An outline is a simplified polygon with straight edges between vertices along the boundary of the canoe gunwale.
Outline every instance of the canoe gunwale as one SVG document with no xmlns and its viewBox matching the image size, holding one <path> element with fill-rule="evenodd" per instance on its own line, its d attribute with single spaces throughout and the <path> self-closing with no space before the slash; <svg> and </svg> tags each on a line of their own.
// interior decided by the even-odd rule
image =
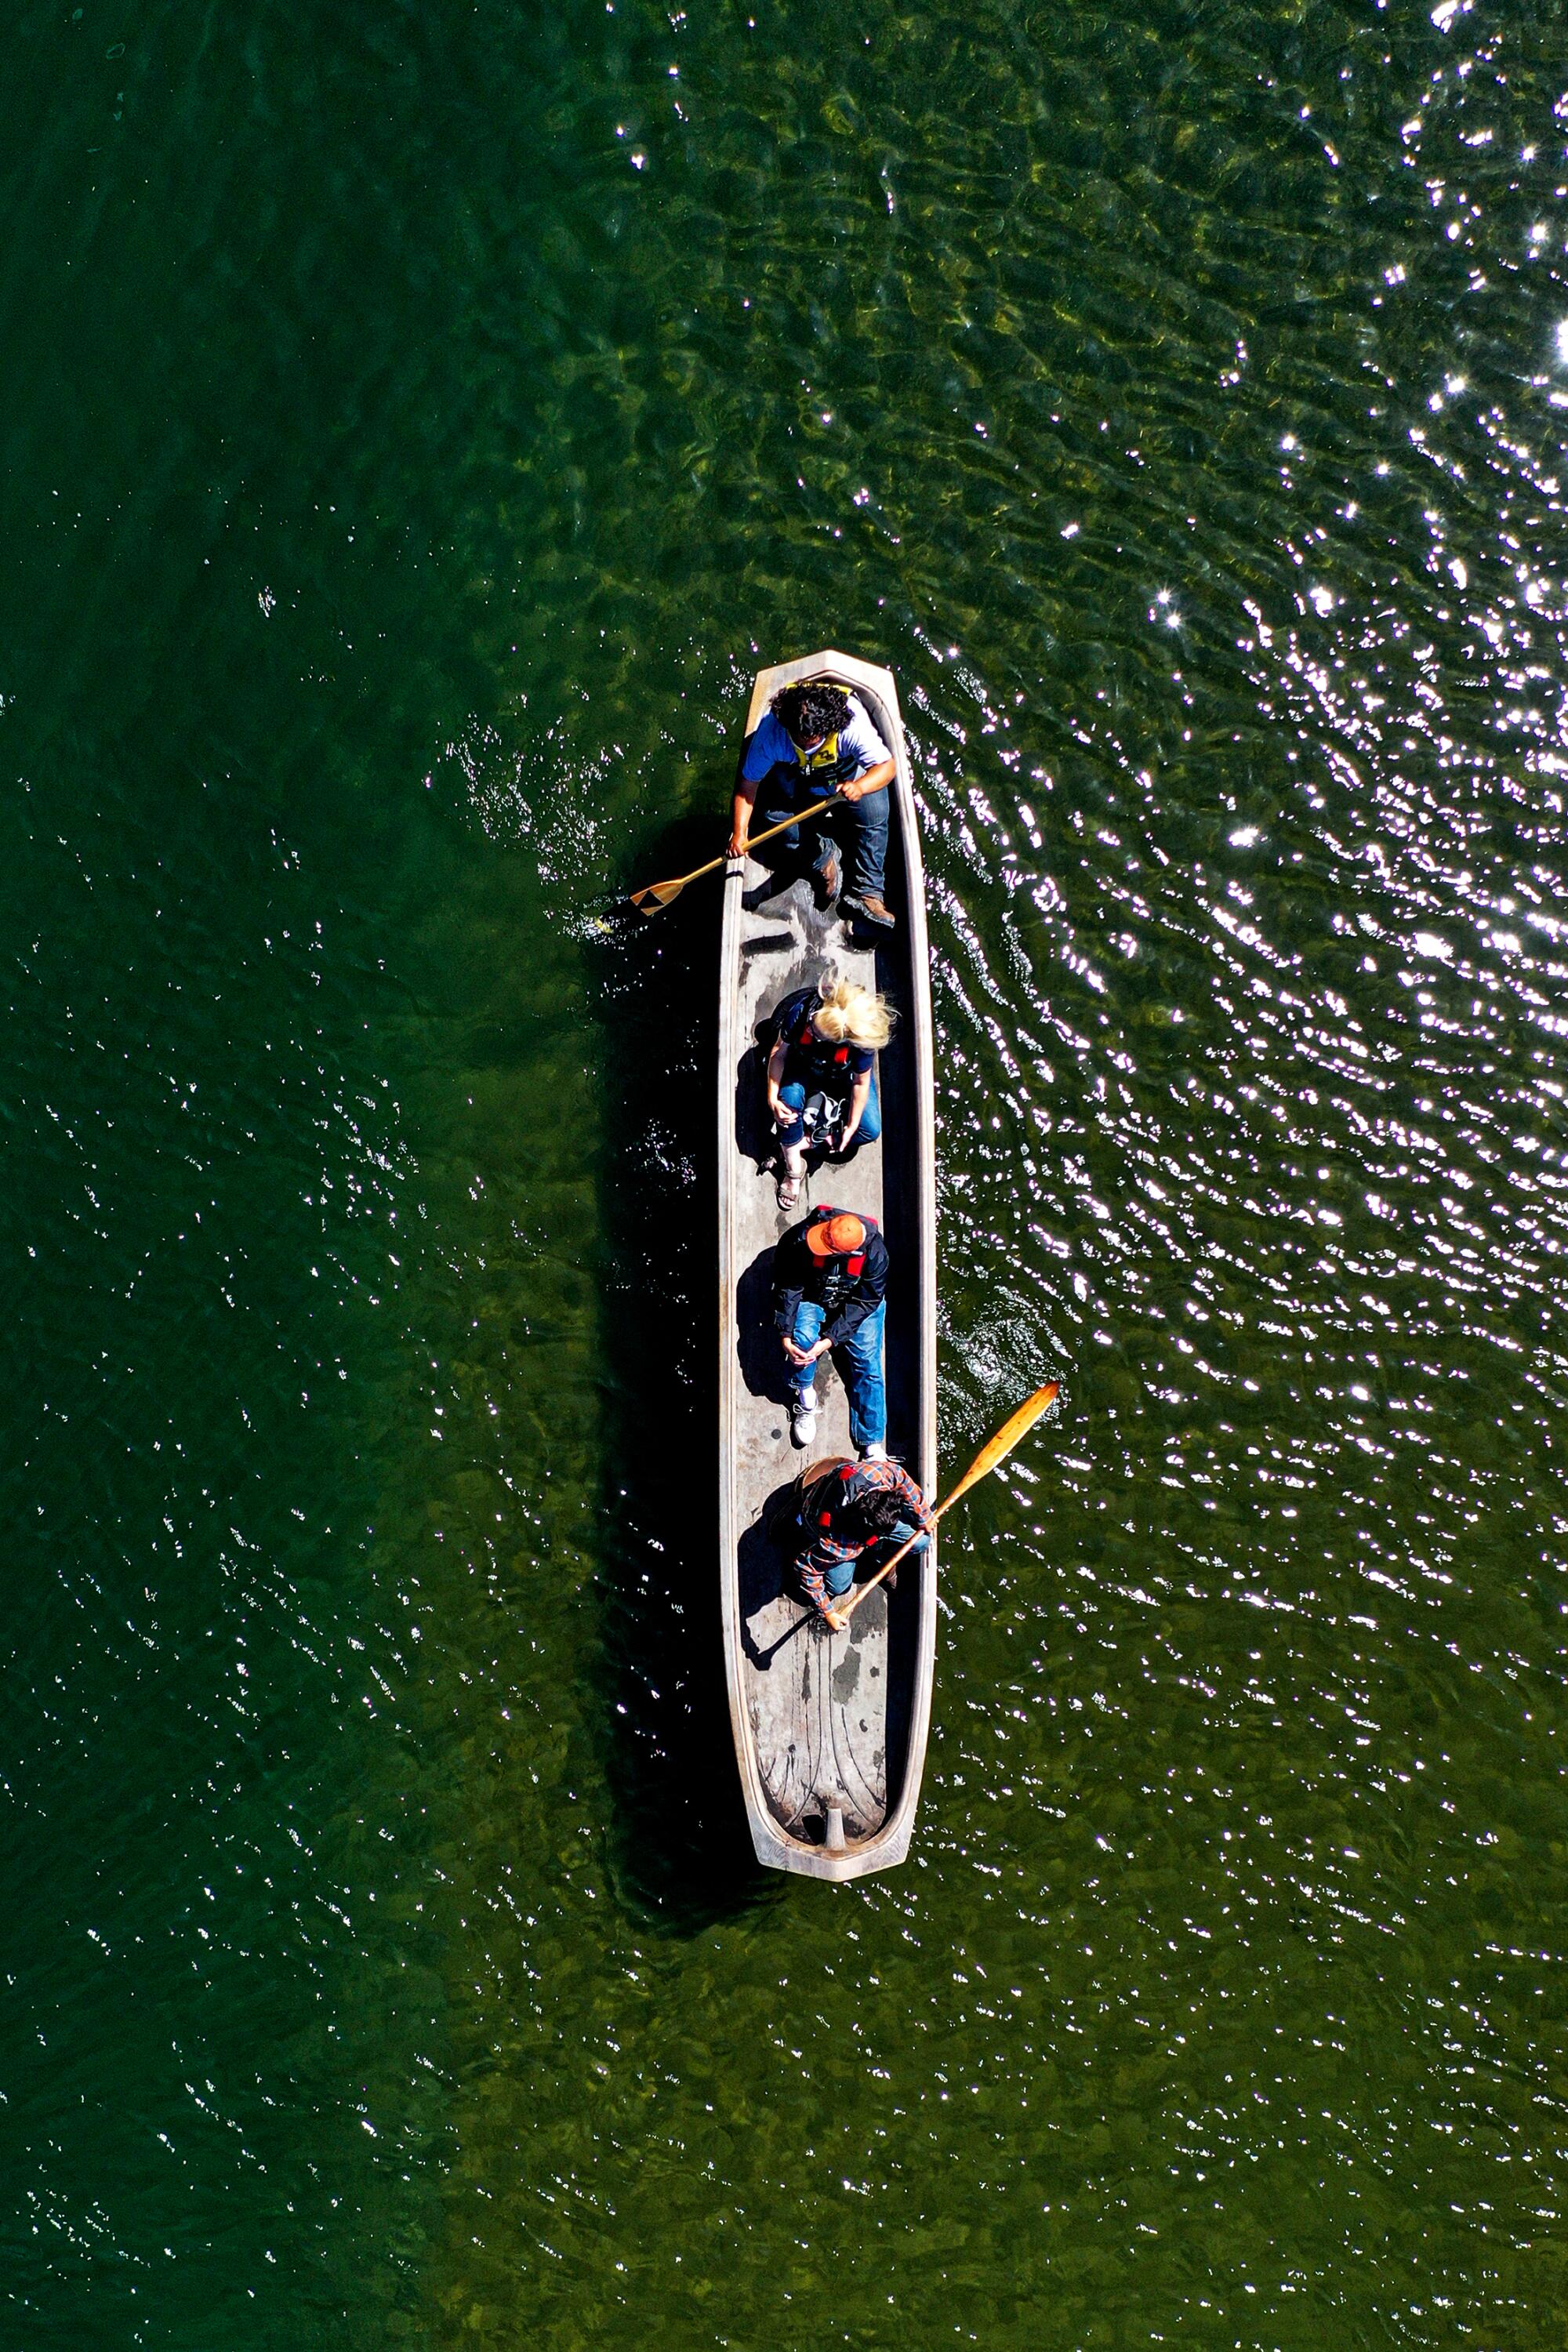
<svg viewBox="0 0 1568 2352">
<path fill-rule="evenodd" d="M 919 1617 L 896 1798 L 876 1832 L 837 1851 L 790 1834 L 768 1805 L 746 1703 L 744 1638 L 737 1560 L 743 1528 L 738 1502 L 735 1453 L 739 1396 L 737 1186 L 762 1181 L 739 1150 L 735 1131 L 736 1076 L 752 1037 L 742 1034 L 741 973 L 746 860 L 736 859 L 726 868 L 721 968 L 718 1076 L 720 1176 L 719 1328 L 721 1579 L 726 1675 L 733 1741 L 753 1849 L 764 1865 L 823 1879 L 844 1882 L 893 1866 L 906 1857 L 918 1807 L 929 1728 L 935 1648 L 936 1548 L 915 1559 Z M 895 681 L 890 671 L 830 649 L 759 672 L 753 682 L 746 725 L 748 739 L 772 697 L 784 684 L 826 676 L 862 695 L 894 755 L 897 827 L 905 889 L 901 908 L 909 982 L 900 1006 L 910 1056 L 915 1132 L 908 1163 L 914 1181 L 916 1382 L 915 1433 L 907 1465 L 931 1496 L 936 1474 L 935 1354 L 936 1253 L 932 1038 L 923 870 L 914 795 Z"/>
</svg>

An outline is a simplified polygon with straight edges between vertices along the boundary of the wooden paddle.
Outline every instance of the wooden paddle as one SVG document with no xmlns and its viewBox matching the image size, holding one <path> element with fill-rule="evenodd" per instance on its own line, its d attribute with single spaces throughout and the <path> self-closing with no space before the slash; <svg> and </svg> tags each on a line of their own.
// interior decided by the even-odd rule
<svg viewBox="0 0 1568 2352">
<path fill-rule="evenodd" d="M 653 884 L 631 894 L 629 903 L 647 917 L 671 903 L 689 883 L 729 864 L 728 852 L 679 878 Z M 811 822 L 845 798 L 840 793 L 815 803 L 792 816 L 748 838 L 748 852 L 796 824 Z"/>
<path fill-rule="evenodd" d="M 961 1496 L 1004 1461 L 1037 1420 L 1058 1400 L 1060 1383 L 1051 1381 L 1034 1392 L 978 1454 L 965 1475 L 934 1510 L 931 1520 L 939 1519 Z M 836 1631 L 842 1631 L 865 1596 L 895 1569 L 918 1539 L 919 1530 L 898 1549 L 878 1572 L 847 1597 L 843 1609 L 825 1612 L 826 1622 Z"/>
</svg>

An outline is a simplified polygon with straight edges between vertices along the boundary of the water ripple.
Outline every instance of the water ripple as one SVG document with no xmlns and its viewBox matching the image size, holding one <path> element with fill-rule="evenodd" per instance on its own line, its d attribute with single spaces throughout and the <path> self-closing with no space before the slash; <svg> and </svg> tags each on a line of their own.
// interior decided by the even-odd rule
<svg viewBox="0 0 1568 2352">
<path fill-rule="evenodd" d="M 1564 268 L 1560 42 L 1540 12 L 987 11 L 802 26 L 645 7 L 394 16 L 258 7 L 237 40 L 158 11 L 117 32 L 68 11 L 18 34 L 9 278 L 11 547 L 0 737 L 9 748 L 6 1110 L 21 1380 L 7 1464 L 17 1538 L 3 1780 L 13 1817 L 0 2120 L 15 2205 L 10 2294 L 28 2342 L 148 2345 L 857 2340 L 1442 2344 L 1550 2342 L 1561 2200 L 1562 1483 L 1564 1027 Z M 967 1503 L 946 1547 L 940 1685 L 921 1829 L 906 1871 L 847 1893 L 760 1885 L 745 1866 L 709 1633 L 710 903 L 625 935 L 602 915 L 615 891 L 711 855 L 752 667 L 824 642 L 876 653 L 899 672 L 926 833 L 940 1069 L 942 1450 L 954 1463 L 1040 1378 L 1066 1379 L 1068 1415 Z"/>
</svg>

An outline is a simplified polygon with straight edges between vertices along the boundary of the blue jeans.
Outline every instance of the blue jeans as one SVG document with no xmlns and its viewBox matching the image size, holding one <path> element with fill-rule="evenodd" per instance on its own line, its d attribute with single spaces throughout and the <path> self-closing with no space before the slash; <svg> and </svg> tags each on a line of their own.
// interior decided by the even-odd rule
<svg viewBox="0 0 1568 2352">
<path fill-rule="evenodd" d="M 781 1106 L 792 1115 L 788 1124 L 781 1120 L 777 1128 L 778 1141 L 784 1150 L 793 1150 L 805 1141 L 803 1114 L 807 1090 L 802 1083 L 789 1082 L 779 1088 Z M 873 1069 L 867 1101 L 850 1149 L 858 1150 L 861 1144 L 875 1142 L 882 1133 L 876 1073 Z"/>
<path fill-rule="evenodd" d="M 856 1559 L 837 1563 L 824 1570 L 824 1587 L 829 1596 L 836 1599 L 847 1593 L 854 1580 L 856 1567 L 863 1560 L 871 1573 L 879 1566 L 883 1553 L 895 1550 L 915 1532 L 910 1524 L 900 1519 L 889 1536 L 879 1538 Z M 911 1546 L 910 1558 L 929 1549 L 930 1536 L 922 1530 Z"/>
<path fill-rule="evenodd" d="M 885 887 L 885 867 L 890 814 L 889 788 L 884 787 L 860 800 L 837 805 L 809 828 L 816 836 L 811 863 L 819 873 L 826 870 L 836 840 L 844 849 L 847 867 L 846 887 L 850 895 L 882 897 Z M 800 790 L 802 779 L 789 771 L 775 768 L 757 796 L 769 803 L 763 812 L 765 824 L 776 824 L 827 795 L 816 789 Z M 778 837 L 778 845 L 791 856 L 801 849 L 800 829 L 795 826 Z"/>
<path fill-rule="evenodd" d="M 847 1393 L 851 1436 L 857 1447 L 886 1443 L 886 1403 L 883 1368 L 883 1349 L 886 1305 L 883 1300 L 833 1353 Z M 797 1308 L 792 1336 L 798 1349 L 810 1349 L 820 1337 L 826 1312 L 821 1305 L 804 1298 Z M 797 1390 L 815 1385 L 816 1365 L 788 1366 L 789 1382 Z"/>
</svg>

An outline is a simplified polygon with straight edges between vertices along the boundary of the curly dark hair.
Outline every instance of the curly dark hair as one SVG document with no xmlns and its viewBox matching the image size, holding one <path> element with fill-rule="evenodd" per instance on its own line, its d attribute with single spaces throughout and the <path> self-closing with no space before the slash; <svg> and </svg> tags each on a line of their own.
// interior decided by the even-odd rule
<svg viewBox="0 0 1568 2352">
<path fill-rule="evenodd" d="M 786 686 L 774 696 L 770 708 L 784 728 L 792 741 L 799 745 L 813 742 L 823 737 L 837 733 L 847 724 L 849 715 L 847 698 L 842 688 L 818 681 Z"/>
<path fill-rule="evenodd" d="M 907 1506 L 904 1499 L 894 1488 L 879 1487 L 872 1489 L 859 1497 L 858 1507 L 861 1521 L 874 1536 L 886 1538 L 890 1537 L 894 1528 L 905 1519 Z"/>
</svg>

